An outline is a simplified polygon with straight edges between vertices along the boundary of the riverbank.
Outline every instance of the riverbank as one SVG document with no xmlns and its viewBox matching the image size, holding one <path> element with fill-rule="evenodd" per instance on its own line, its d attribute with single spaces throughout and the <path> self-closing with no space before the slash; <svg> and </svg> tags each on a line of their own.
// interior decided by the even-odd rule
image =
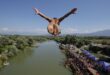
<svg viewBox="0 0 110 75">
<path fill-rule="evenodd" d="M 98 59 L 91 59 L 86 56 L 83 52 L 83 51 L 77 48 L 76 46 L 68 44 L 60 44 L 59 46 L 64 52 L 65 50 L 65 55 L 67 56 L 67 60 L 65 62 L 65 67 L 69 68 L 68 67 L 72 70 L 72 71 L 74 75 L 109 75 L 109 72 L 108 71 L 103 69 L 103 67 L 99 64 L 97 63 L 102 61 L 98 61 Z"/>
<path fill-rule="evenodd" d="M 10 58 L 15 56 L 21 52 L 25 50 L 30 50 L 34 47 L 37 47 L 37 44 L 35 43 L 39 43 L 46 40 L 46 39 L 40 37 L 30 36 L 26 36 L 12 35 L 3 35 L 5 36 L 1 36 L 0 39 L 0 69 L 10 64 L 9 61 Z"/>
</svg>

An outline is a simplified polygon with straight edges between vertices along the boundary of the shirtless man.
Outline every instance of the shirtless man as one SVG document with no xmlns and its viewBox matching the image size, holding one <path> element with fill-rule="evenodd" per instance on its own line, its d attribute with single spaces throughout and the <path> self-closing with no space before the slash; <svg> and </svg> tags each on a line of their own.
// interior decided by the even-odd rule
<svg viewBox="0 0 110 75">
<path fill-rule="evenodd" d="M 75 13 L 77 9 L 78 8 L 73 8 L 73 9 L 63 16 L 59 18 L 50 18 L 46 16 L 38 10 L 39 9 L 34 8 L 35 13 L 47 20 L 49 23 L 48 27 L 47 28 L 48 32 L 53 35 L 55 36 L 60 34 L 61 32 L 59 26 L 61 22 L 62 21 L 67 17 L 72 14 L 76 14 Z"/>
</svg>

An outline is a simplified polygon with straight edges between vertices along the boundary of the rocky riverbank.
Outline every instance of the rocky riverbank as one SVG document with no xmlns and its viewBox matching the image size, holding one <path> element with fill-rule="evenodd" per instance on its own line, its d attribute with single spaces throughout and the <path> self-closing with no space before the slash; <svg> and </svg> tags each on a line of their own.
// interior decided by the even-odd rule
<svg viewBox="0 0 110 75">
<path fill-rule="evenodd" d="M 61 44 L 59 45 L 60 49 L 63 49 L 61 50 L 65 51 L 65 55 L 67 56 L 67 60 L 65 62 L 65 67 L 69 68 L 67 67 L 69 67 L 73 73 L 75 75 L 109 75 L 109 72 L 106 70 L 107 71 L 103 70 L 103 67 L 97 63 L 99 62 L 98 59 L 93 59 L 95 60 L 88 58 L 84 53 L 83 55 L 83 51 L 77 48 L 76 46 L 68 44 Z"/>
</svg>

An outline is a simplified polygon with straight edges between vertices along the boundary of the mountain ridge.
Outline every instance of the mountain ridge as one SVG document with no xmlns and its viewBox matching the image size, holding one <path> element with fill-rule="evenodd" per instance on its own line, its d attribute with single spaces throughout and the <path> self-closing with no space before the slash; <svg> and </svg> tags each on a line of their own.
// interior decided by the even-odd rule
<svg viewBox="0 0 110 75">
<path fill-rule="evenodd" d="M 110 36 L 110 29 L 106 29 L 108 30 L 102 30 L 90 33 L 73 33 L 75 34 L 74 35 L 83 36 Z M 27 32 L 0 32 L 0 34 L 5 35 L 15 35 L 13 34 L 17 35 L 15 34 L 22 35 L 40 35 L 38 34 L 40 33 L 37 33 L 33 32 L 35 33 Z M 48 34 L 40 34 L 41 35 L 50 35 Z M 68 34 L 61 34 L 62 35 L 68 35 Z M 73 35 L 73 34 L 69 34 L 70 35 Z"/>
</svg>

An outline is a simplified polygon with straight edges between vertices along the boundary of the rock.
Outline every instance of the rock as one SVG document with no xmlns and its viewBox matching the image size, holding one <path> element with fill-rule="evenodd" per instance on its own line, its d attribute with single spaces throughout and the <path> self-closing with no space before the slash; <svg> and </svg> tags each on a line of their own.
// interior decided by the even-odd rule
<svg viewBox="0 0 110 75">
<path fill-rule="evenodd" d="M 2 64 L 5 66 L 9 65 L 9 63 L 10 62 L 6 61 Z"/>
</svg>

